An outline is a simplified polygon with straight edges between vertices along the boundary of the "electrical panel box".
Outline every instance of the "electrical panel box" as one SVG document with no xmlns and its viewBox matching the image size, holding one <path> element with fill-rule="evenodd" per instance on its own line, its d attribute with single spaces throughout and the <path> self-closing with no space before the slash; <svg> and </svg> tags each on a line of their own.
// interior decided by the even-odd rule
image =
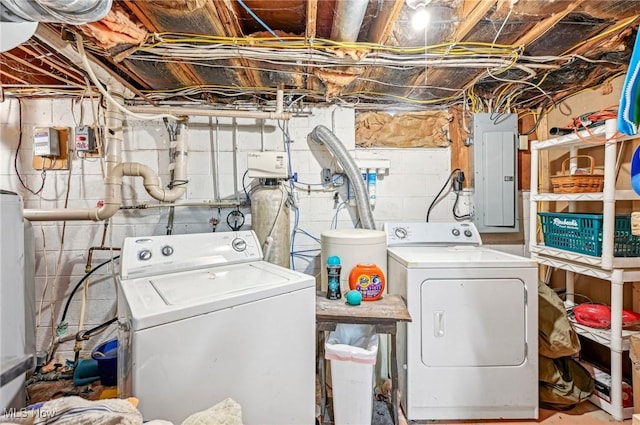
<svg viewBox="0 0 640 425">
<path fill-rule="evenodd" d="M 474 198 L 474 207 L 473 222 L 481 233 L 496 233 L 515 232 L 519 231 L 519 209 L 517 205 L 517 155 L 518 147 L 517 114 L 489 114 L 482 113 L 473 115 Z"/>
<path fill-rule="evenodd" d="M 36 127 L 33 134 L 34 138 L 33 147 L 34 155 L 42 157 L 56 157 L 60 156 L 59 133 L 55 128 L 47 127 Z"/>
<path fill-rule="evenodd" d="M 248 168 L 248 172 L 247 174 L 249 178 L 279 178 L 284 179 L 288 178 L 288 164 L 286 152 L 277 152 L 271 151 L 269 152 L 248 152 L 247 156 Z"/>
<path fill-rule="evenodd" d="M 76 152 L 96 152 L 96 140 L 95 133 L 93 128 L 89 126 L 79 126 L 75 128 L 75 148 Z"/>
</svg>

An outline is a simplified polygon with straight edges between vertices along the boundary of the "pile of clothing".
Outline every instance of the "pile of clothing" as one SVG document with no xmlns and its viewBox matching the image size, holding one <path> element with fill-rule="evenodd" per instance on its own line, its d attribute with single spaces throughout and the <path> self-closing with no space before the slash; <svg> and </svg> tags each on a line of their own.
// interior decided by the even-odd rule
<svg viewBox="0 0 640 425">
<path fill-rule="evenodd" d="M 543 282 L 538 282 L 539 302 L 539 393 L 540 407 L 556 410 L 567 410 L 572 408 L 582 401 L 587 400 L 594 390 L 594 381 L 590 373 L 575 358 L 579 353 L 581 348 L 577 333 L 569 319 L 563 302 L 557 294 Z"/>
<path fill-rule="evenodd" d="M 170 421 L 158 420 L 144 421 L 142 415 L 137 408 L 138 400 L 134 398 L 124 399 L 107 399 L 92 401 L 76 396 L 70 396 L 32 405 L 25 409 L 7 410 L 5 414 L 0 417 L 0 425 L 45 425 L 49 424 L 64 425 L 143 425 L 173 425 Z M 181 425 L 242 425 L 242 414 L 240 405 L 231 399 L 227 399 L 206 410 L 193 414 L 183 421 Z"/>
</svg>

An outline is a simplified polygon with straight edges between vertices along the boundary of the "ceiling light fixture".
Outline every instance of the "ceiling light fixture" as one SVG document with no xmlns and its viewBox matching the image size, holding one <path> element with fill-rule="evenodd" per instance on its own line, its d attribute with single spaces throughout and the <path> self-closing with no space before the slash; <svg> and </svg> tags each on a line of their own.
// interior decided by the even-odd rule
<svg viewBox="0 0 640 425">
<path fill-rule="evenodd" d="M 414 10 L 413 17 L 412 15 L 411 22 L 412 28 L 417 31 L 424 30 L 427 26 L 429 22 L 430 15 L 426 9 L 426 7 L 432 0 L 406 0 L 406 5 Z"/>
</svg>

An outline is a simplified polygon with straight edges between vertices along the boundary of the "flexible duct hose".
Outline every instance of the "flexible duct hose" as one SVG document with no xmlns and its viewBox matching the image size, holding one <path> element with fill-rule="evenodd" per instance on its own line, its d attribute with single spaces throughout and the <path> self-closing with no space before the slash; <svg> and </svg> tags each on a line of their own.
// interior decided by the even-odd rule
<svg viewBox="0 0 640 425">
<path fill-rule="evenodd" d="M 75 25 L 80 25 L 101 20 L 107 15 L 111 8 L 113 0 L 3 0 L 0 6 L 0 21 L 5 22 L 54 22 Z"/>
<path fill-rule="evenodd" d="M 344 170 L 353 185 L 357 207 L 361 222 L 363 228 L 375 230 L 376 228 L 369 200 L 368 192 L 357 165 L 347 150 L 339 139 L 326 126 L 319 125 L 314 128 L 310 134 L 312 141 L 326 145 L 330 151 L 336 158 Z"/>
</svg>

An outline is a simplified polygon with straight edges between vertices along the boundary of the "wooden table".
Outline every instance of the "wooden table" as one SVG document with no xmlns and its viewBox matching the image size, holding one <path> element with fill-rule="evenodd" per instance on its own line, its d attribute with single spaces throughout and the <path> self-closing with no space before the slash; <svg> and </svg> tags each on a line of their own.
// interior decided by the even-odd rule
<svg viewBox="0 0 640 425">
<path fill-rule="evenodd" d="M 398 370 L 396 346 L 397 322 L 411 322 L 411 317 L 407 309 L 406 304 L 401 296 L 385 294 L 380 300 L 364 302 L 357 306 L 348 305 L 344 300 L 327 300 L 325 292 L 318 292 L 316 298 L 316 328 L 318 333 L 319 351 L 318 365 L 321 382 L 321 412 L 323 423 L 327 417 L 326 396 L 326 381 L 324 363 L 324 332 L 335 330 L 337 323 L 374 325 L 376 333 L 391 335 L 391 353 L 392 409 L 394 423 L 398 425 L 399 403 Z"/>
</svg>

